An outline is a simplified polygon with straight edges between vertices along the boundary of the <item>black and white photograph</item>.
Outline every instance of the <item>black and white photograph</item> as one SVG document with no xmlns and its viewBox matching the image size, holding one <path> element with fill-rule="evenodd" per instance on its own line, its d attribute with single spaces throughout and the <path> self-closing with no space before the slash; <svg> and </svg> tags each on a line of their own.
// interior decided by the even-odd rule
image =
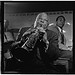
<svg viewBox="0 0 75 75">
<path fill-rule="evenodd" d="M 1 63 L 1 1 L 0 3 L 0 65 Z M 1 72 L 1 64 L 0 66 L 0 74 Z"/>
<path fill-rule="evenodd" d="M 3 65 L 3 69 L 2 73 L 7 74 L 13 73 L 20 74 L 69 74 L 73 73 L 73 69 L 72 65 L 73 61 L 73 2 L 63 1 L 26 1 L 21 2 L 17 1 L 10 1 L 12 2 L 6 1 L 8 2 L 4 2 L 4 33 L 3 38 L 4 36 L 3 49 L 3 56 L 4 54 L 3 60 L 4 64 Z"/>
</svg>

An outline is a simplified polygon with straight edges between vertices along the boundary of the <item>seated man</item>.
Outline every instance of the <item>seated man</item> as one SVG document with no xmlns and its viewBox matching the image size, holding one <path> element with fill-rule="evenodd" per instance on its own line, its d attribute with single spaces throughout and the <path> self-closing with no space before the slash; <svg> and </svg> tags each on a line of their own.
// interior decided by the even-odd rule
<svg viewBox="0 0 75 75">
<path fill-rule="evenodd" d="M 66 45 L 66 39 L 63 32 L 63 28 L 65 24 L 66 19 L 65 18 L 64 16 L 58 16 L 56 19 L 56 25 L 53 25 L 49 27 L 49 30 L 51 30 L 55 32 L 56 34 L 57 32 L 59 42 L 58 45 L 59 43 L 59 48 L 61 53 L 61 57 L 66 58 L 71 58 L 73 54 L 72 55 L 72 50 L 70 51 L 68 47 Z"/>
<path fill-rule="evenodd" d="M 59 42 L 58 44 L 59 44 L 59 50 L 60 50 L 60 58 L 66 58 L 67 60 L 69 60 L 70 63 L 71 63 L 69 66 L 72 67 L 72 66 L 70 66 L 70 65 L 72 65 L 72 63 L 73 61 L 71 59 L 73 59 L 73 50 L 72 49 L 70 49 L 66 46 L 66 42 L 67 41 L 64 35 L 64 33 L 63 33 L 63 28 L 65 24 L 65 21 L 66 21 L 65 17 L 61 15 L 61 16 L 59 16 L 56 18 L 56 25 L 52 25 L 48 27 L 49 28 L 49 30 L 51 30 L 54 31 L 55 33 L 57 33 L 58 36 Z M 71 69 L 72 69 L 72 68 Z"/>
</svg>

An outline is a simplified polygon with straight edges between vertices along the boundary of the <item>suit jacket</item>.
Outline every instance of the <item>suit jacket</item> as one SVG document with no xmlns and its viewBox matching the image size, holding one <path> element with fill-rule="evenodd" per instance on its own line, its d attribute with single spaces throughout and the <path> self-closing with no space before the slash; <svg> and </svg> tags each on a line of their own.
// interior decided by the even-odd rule
<svg viewBox="0 0 75 75">
<path fill-rule="evenodd" d="M 51 61 L 58 59 L 58 58 L 60 55 L 60 53 L 58 43 L 58 35 L 54 32 L 51 30 L 47 30 L 47 38 L 49 42 L 49 47 L 47 51 L 47 53 L 49 56 L 50 60 L 53 60 Z"/>
<path fill-rule="evenodd" d="M 54 31 L 56 34 L 57 32 L 58 37 L 59 36 L 59 32 L 60 32 L 57 26 L 56 25 L 52 25 L 48 27 L 48 29 Z"/>
<path fill-rule="evenodd" d="M 48 29 L 54 31 L 56 33 L 57 33 L 59 39 L 59 36 L 60 32 L 57 26 L 53 25 L 51 26 L 49 26 Z M 64 35 L 64 44 L 62 45 L 66 45 L 66 39 Z"/>
<path fill-rule="evenodd" d="M 22 36 L 30 27 L 24 27 L 20 28 L 20 29 L 16 38 L 16 41 L 20 41 Z"/>
<path fill-rule="evenodd" d="M 46 64 L 48 64 L 49 61 L 49 63 L 55 61 L 57 58 L 58 60 L 58 58 L 60 55 L 60 53 L 58 45 L 58 37 L 56 33 L 50 30 L 46 30 L 47 34 L 47 38 L 49 42 L 49 46 L 46 52 L 45 51 L 43 48 L 45 46 L 43 42 L 42 43 L 38 43 L 40 44 L 39 47 L 40 48 L 39 52 L 41 57 Z"/>
</svg>

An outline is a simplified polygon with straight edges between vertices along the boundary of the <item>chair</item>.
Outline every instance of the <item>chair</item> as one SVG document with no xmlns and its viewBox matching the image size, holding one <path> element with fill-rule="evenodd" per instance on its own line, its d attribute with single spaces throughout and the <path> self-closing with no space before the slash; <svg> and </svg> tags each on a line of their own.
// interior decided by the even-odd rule
<svg viewBox="0 0 75 75">
<path fill-rule="evenodd" d="M 71 59 L 65 58 L 61 58 L 57 59 L 54 63 L 54 65 L 64 65 L 66 69 L 66 73 L 69 73 L 69 60 Z"/>
</svg>

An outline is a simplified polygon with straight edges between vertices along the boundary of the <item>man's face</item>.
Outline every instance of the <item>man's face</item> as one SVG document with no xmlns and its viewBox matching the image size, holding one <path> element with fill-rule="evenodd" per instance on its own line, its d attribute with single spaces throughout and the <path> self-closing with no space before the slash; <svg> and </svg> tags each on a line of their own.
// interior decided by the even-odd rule
<svg viewBox="0 0 75 75">
<path fill-rule="evenodd" d="M 58 27 L 59 26 L 61 28 L 64 26 L 65 22 L 63 18 L 64 17 L 59 17 L 56 23 Z"/>
<path fill-rule="evenodd" d="M 43 27 L 45 29 L 47 27 L 48 23 L 47 15 L 46 14 L 42 14 L 39 18 L 37 23 L 38 25 L 38 27 Z"/>
</svg>

